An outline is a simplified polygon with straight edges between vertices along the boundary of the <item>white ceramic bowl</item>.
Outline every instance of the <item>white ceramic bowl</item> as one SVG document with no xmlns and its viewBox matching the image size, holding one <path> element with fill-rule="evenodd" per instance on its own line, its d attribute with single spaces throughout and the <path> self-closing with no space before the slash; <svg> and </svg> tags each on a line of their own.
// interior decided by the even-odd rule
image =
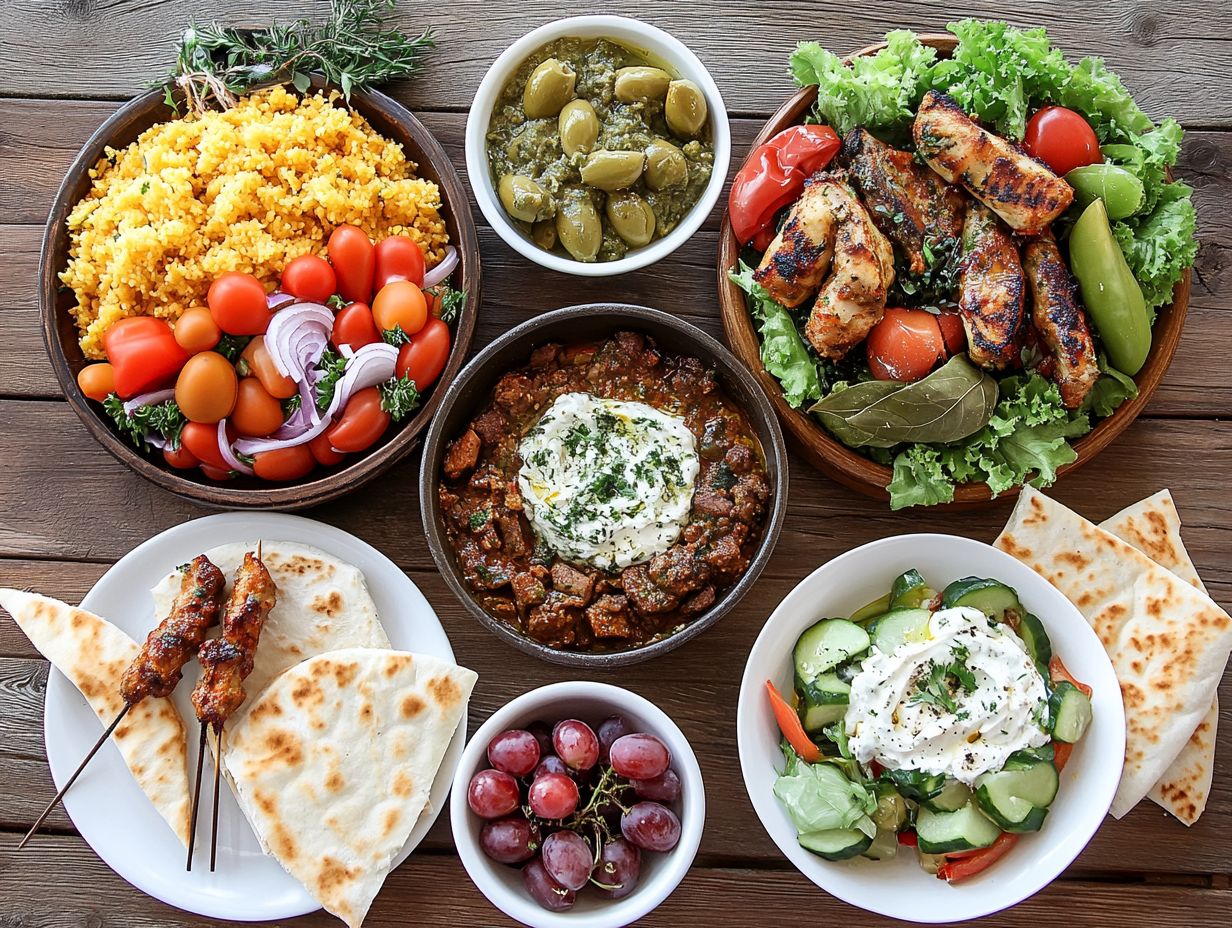
<svg viewBox="0 0 1232 928">
<path fill-rule="evenodd" d="M 936 534 L 915 534 L 882 539 L 851 550 L 821 566 L 795 587 L 768 619 L 748 658 L 740 692 L 737 723 L 740 760 L 747 791 L 764 827 L 787 858 L 816 885 L 848 903 L 890 917 L 925 923 L 957 922 L 994 913 L 1031 896 L 1059 875 L 1090 841 L 1109 808 L 1121 774 L 1125 740 L 1123 707 L 1115 673 L 1100 642 L 1076 608 L 1056 589 L 1018 560 L 988 545 L 965 538 Z M 911 852 L 888 861 L 827 861 L 799 847 L 791 821 L 771 791 L 774 779 L 783 766 L 778 730 L 766 697 L 765 682 L 770 679 L 785 693 L 792 685 L 791 651 L 800 632 L 822 617 L 844 615 L 885 594 L 895 576 L 914 566 L 934 589 L 966 576 L 992 577 L 1014 587 L 1025 607 L 1041 619 L 1058 654 L 1075 677 L 1093 687 L 1094 720 L 1063 771 L 1060 788 L 1041 831 L 1023 836 L 1015 848 L 987 872 L 955 886 L 924 872 Z"/>
<path fill-rule="evenodd" d="M 681 731 L 662 710 L 633 692 L 605 683 L 578 681 L 552 684 L 522 694 L 494 713 L 477 731 L 465 750 L 454 777 L 450 805 L 451 823 L 457 851 L 470 878 L 489 901 L 507 915 L 533 928 L 618 928 L 643 917 L 666 899 L 688 872 L 699 846 L 705 817 L 705 795 L 698 759 Z M 489 766 L 485 752 L 491 739 L 504 730 L 522 728 L 537 720 L 552 724 L 566 718 L 577 718 L 594 726 L 613 713 L 625 716 L 634 730 L 652 733 L 667 743 L 672 756 L 671 766 L 682 782 L 682 799 L 672 805 L 682 824 L 680 843 L 668 854 L 643 852 L 639 885 L 629 896 L 612 902 L 589 888 L 578 893 L 576 906 L 565 912 L 548 912 L 532 899 L 523 886 L 519 867 L 500 864 L 488 858 L 479 847 L 478 838 L 482 821 L 470 811 L 466 797 L 469 782 L 474 773 Z"/>
<path fill-rule="evenodd" d="M 493 63 L 479 85 L 469 113 L 465 138 L 466 166 L 472 189 L 485 219 L 509 246 L 541 267 L 581 276 L 609 276 L 628 272 L 653 264 L 675 251 L 695 233 L 717 203 L 729 168 L 731 144 L 727 113 L 717 85 L 695 54 L 677 39 L 658 28 L 631 18 L 608 15 L 590 15 L 566 18 L 541 26 L 511 44 Z M 650 54 L 679 76 L 694 81 L 704 93 L 708 106 L 714 153 L 712 177 L 698 202 L 671 233 L 639 249 L 632 250 L 619 261 L 583 263 L 545 250 L 534 244 L 508 217 L 498 199 L 488 163 L 486 136 L 495 102 L 517 67 L 532 53 L 549 42 L 565 37 L 606 38 Z"/>
</svg>

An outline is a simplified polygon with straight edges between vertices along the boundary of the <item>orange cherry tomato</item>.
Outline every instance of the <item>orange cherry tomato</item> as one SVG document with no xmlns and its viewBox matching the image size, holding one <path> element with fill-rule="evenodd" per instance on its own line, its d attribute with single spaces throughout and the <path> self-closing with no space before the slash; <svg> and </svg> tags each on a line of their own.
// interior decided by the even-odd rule
<svg viewBox="0 0 1232 928">
<path fill-rule="evenodd" d="M 338 464 L 347 456 L 343 453 L 335 450 L 331 447 L 328 432 L 324 432 L 307 443 L 311 453 L 318 463 L 324 466 L 332 466 Z"/>
<path fill-rule="evenodd" d="M 115 391 L 122 399 L 129 399 L 163 386 L 173 381 L 190 355 L 176 342 L 171 326 L 161 319 L 148 316 L 133 316 L 121 319 L 111 324 L 102 336 L 105 353 L 113 368 Z"/>
<path fill-rule="evenodd" d="M 317 463 L 306 444 L 302 444 L 285 448 L 257 453 L 254 457 L 253 469 L 259 478 L 274 481 L 286 481 L 295 480 L 303 477 L 313 470 Z"/>
<path fill-rule="evenodd" d="M 195 307 L 184 312 L 174 324 L 174 336 L 177 343 L 189 353 L 194 354 L 213 349 L 221 339 L 222 332 L 210 309 L 203 307 Z"/>
<path fill-rule="evenodd" d="M 407 377 L 414 381 L 418 390 L 422 393 L 438 378 L 445 367 L 450 353 L 451 337 L 448 325 L 436 317 L 428 320 L 424 327 L 412 337 L 411 341 L 400 348 L 395 375 L 400 378 Z"/>
<path fill-rule="evenodd" d="M 782 733 L 800 757 L 807 762 L 815 763 L 821 760 L 821 751 L 807 735 L 796 711 L 785 701 L 771 681 L 767 680 L 766 686 L 774 715 Z"/>
<path fill-rule="evenodd" d="M 185 449 L 200 461 L 203 466 L 209 466 L 220 471 L 230 471 L 230 466 L 223 457 L 218 445 L 218 429 L 216 424 L 212 425 L 190 421 L 183 428 L 180 438 L 181 447 Z"/>
<path fill-rule="evenodd" d="M 966 349 L 966 335 L 961 318 L 958 313 L 941 312 L 936 318 L 947 352 L 951 356 L 960 353 Z"/>
<path fill-rule="evenodd" d="M 367 234 L 353 225 L 343 224 L 335 229 L 328 240 L 327 251 L 337 279 L 337 291 L 347 301 L 367 303 L 371 301 L 375 268 L 375 249 Z"/>
<path fill-rule="evenodd" d="M 212 317 L 222 331 L 232 335 L 258 335 L 265 331 L 272 316 L 268 306 L 265 289 L 257 278 L 250 274 L 238 272 L 226 272 L 214 280 L 207 294 L 207 301 Z"/>
<path fill-rule="evenodd" d="M 279 372 L 265 345 L 263 336 L 257 336 L 251 340 L 240 355 L 239 369 L 242 375 L 250 374 L 256 377 L 268 393 L 278 399 L 286 399 L 296 394 L 298 389 L 294 381 Z"/>
<path fill-rule="evenodd" d="M 166 462 L 175 469 L 190 469 L 196 467 L 201 463 L 198 458 L 189 451 L 182 444 L 174 449 L 169 447 L 163 450 L 163 455 Z"/>
<path fill-rule="evenodd" d="M 927 311 L 901 308 L 888 308 L 883 318 L 869 333 L 866 340 L 866 350 L 871 371 L 876 379 L 911 382 L 921 379 L 940 361 L 946 357 L 944 341 L 936 317 Z"/>
<path fill-rule="evenodd" d="M 338 312 L 335 318 L 331 339 L 336 347 L 346 345 L 356 350 L 366 345 L 381 342 L 381 336 L 368 305 L 362 302 L 353 302 Z"/>
<path fill-rule="evenodd" d="M 391 421 L 390 415 L 382 409 L 379 389 L 375 386 L 359 390 L 350 397 L 341 418 L 324 433 L 328 438 L 331 447 L 337 451 L 349 453 L 363 451 L 375 443 L 385 432 Z"/>
<path fill-rule="evenodd" d="M 372 305 L 372 313 L 377 326 L 382 331 L 390 331 L 399 326 L 406 335 L 413 336 L 423 328 L 428 317 L 427 303 L 422 290 L 409 280 L 395 280 L 383 287 L 377 295 Z"/>
<path fill-rule="evenodd" d="M 375 287 L 378 291 L 394 280 L 406 280 L 422 288 L 425 274 L 425 262 L 423 252 L 419 245 L 410 237 L 397 235 L 385 238 L 375 245 Z"/>
<path fill-rule="evenodd" d="M 280 402 L 267 391 L 256 377 L 245 377 L 239 381 L 236 403 L 229 420 L 239 434 L 257 437 L 265 437 L 276 431 L 285 420 Z"/>
<path fill-rule="evenodd" d="M 337 290 L 337 278 L 333 267 L 323 258 L 314 254 L 298 256 L 287 264 L 283 271 L 281 281 L 281 290 L 300 299 L 324 304 Z"/>
<path fill-rule="evenodd" d="M 104 401 L 111 393 L 115 392 L 115 382 L 114 369 L 108 361 L 86 365 L 77 375 L 77 383 L 82 392 L 87 398 L 100 402 Z"/>
<path fill-rule="evenodd" d="M 217 481 L 224 481 L 233 479 L 236 475 L 234 471 L 227 468 L 220 468 L 208 464 L 202 463 L 200 466 L 201 471 L 207 478 Z"/>
<path fill-rule="evenodd" d="M 230 415 L 236 404 L 238 385 L 235 369 L 228 360 L 216 352 L 206 351 L 192 356 L 184 365 L 176 381 L 175 394 L 176 401 L 185 417 L 193 422 L 214 423 Z"/>
</svg>

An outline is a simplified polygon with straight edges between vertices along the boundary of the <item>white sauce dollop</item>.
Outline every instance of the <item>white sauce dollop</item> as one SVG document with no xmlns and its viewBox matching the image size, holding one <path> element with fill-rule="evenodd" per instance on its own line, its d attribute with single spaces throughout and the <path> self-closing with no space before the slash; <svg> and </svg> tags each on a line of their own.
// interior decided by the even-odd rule
<svg viewBox="0 0 1232 928">
<path fill-rule="evenodd" d="M 683 420 L 642 403 L 604 399 L 576 391 L 560 395 L 518 445 L 522 464 L 517 477 L 529 521 L 539 537 L 563 559 L 591 564 L 602 569 L 623 568 L 646 560 L 674 545 L 689 516 L 699 463 L 694 436 Z"/>
<path fill-rule="evenodd" d="M 984 772 L 1000 769 L 1012 752 L 1045 744 L 1050 738 L 1041 726 L 1047 699 L 1045 684 L 1021 640 L 1008 626 L 991 624 L 983 612 L 966 606 L 939 610 L 930 619 L 928 641 L 909 642 L 887 654 L 874 647 L 853 680 L 845 722 L 852 752 L 863 764 L 875 759 L 887 769 L 914 769 L 951 776 L 970 786 Z M 921 692 L 939 693 L 937 668 L 958 662 L 971 674 L 967 686 L 951 676 L 941 699 L 921 697 Z"/>
</svg>

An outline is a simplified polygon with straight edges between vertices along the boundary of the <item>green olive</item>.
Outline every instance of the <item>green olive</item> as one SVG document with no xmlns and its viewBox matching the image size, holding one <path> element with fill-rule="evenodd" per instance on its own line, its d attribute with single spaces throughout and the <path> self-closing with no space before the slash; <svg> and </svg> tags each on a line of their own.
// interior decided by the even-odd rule
<svg viewBox="0 0 1232 928">
<path fill-rule="evenodd" d="M 551 251 L 557 243 L 557 235 L 555 222 L 554 217 L 534 223 L 531 229 L 531 238 L 535 244 L 547 251 Z"/>
<path fill-rule="evenodd" d="M 581 168 L 581 180 L 588 185 L 604 191 L 613 191 L 629 187 L 637 181 L 645 168 L 646 158 L 644 152 L 614 151 L 601 149 L 591 153 Z"/>
<path fill-rule="evenodd" d="M 588 154 L 594 146 L 600 129 L 599 121 L 591 104 L 585 100 L 577 99 L 569 102 L 560 111 L 558 123 L 562 151 L 569 157 L 579 152 Z"/>
<path fill-rule="evenodd" d="M 577 75 L 568 65 L 555 58 L 548 58 L 535 68 L 528 79 L 523 92 L 523 107 L 528 118 L 541 118 L 557 116 L 566 103 L 573 99 Z"/>
<path fill-rule="evenodd" d="M 672 81 L 668 87 L 664 111 L 664 115 L 669 127 L 679 137 L 692 137 L 698 134 L 707 120 L 707 105 L 704 95 L 698 86 L 690 80 L 681 79 Z"/>
<path fill-rule="evenodd" d="M 654 191 L 682 185 L 688 181 L 688 164 L 683 152 L 676 146 L 663 139 L 654 139 L 646 149 L 647 162 L 645 174 L 647 186 Z"/>
<path fill-rule="evenodd" d="M 631 247 L 640 247 L 649 243 L 653 237 L 655 229 L 655 215 L 649 204 L 641 197 L 629 191 L 622 191 L 608 196 L 605 208 L 605 214 L 611 227 Z"/>
<path fill-rule="evenodd" d="M 614 91 L 617 99 L 624 102 L 632 102 L 640 100 L 663 100 L 673 79 L 669 73 L 659 68 L 647 66 L 633 66 L 618 69 L 615 76 Z"/>
<path fill-rule="evenodd" d="M 534 222 L 553 217 L 556 207 L 551 194 L 535 181 L 523 175 L 505 174 L 498 181 L 498 195 L 507 213 L 515 219 L 527 222 Z"/>
<path fill-rule="evenodd" d="M 602 222 L 589 194 L 583 190 L 572 189 L 563 196 L 556 214 L 556 231 L 560 242 L 574 259 L 584 262 L 592 262 L 596 259 L 603 240 Z"/>
</svg>

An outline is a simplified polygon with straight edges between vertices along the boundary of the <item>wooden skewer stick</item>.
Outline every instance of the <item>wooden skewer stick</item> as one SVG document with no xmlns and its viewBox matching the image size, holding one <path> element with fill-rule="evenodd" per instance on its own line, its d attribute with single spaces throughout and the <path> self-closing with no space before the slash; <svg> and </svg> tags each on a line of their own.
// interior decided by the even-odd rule
<svg viewBox="0 0 1232 928">
<path fill-rule="evenodd" d="M 210 864 L 210 871 L 214 873 L 216 865 L 217 839 L 217 831 L 220 783 L 220 762 L 223 749 L 223 729 L 221 725 L 217 728 L 216 735 L 213 782 L 213 799 L 211 833 Z"/>
<path fill-rule="evenodd" d="M 102 734 L 65 784 L 56 794 L 39 816 L 18 845 L 16 850 L 21 850 L 36 832 L 49 814 L 62 799 L 65 794 L 74 783 L 90 761 L 117 727 L 121 721 L 132 707 L 131 703 L 127 703 L 113 721 Z"/>
<path fill-rule="evenodd" d="M 191 871 L 194 851 L 196 829 L 200 798 L 204 756 L 206 752 L 207 740 L 207 724 L 203 722 L 200 727 L 199 749 L 197 762 L 190 820 L 190 833 L 187 856 L 186 871 Z"/>
</svg>

